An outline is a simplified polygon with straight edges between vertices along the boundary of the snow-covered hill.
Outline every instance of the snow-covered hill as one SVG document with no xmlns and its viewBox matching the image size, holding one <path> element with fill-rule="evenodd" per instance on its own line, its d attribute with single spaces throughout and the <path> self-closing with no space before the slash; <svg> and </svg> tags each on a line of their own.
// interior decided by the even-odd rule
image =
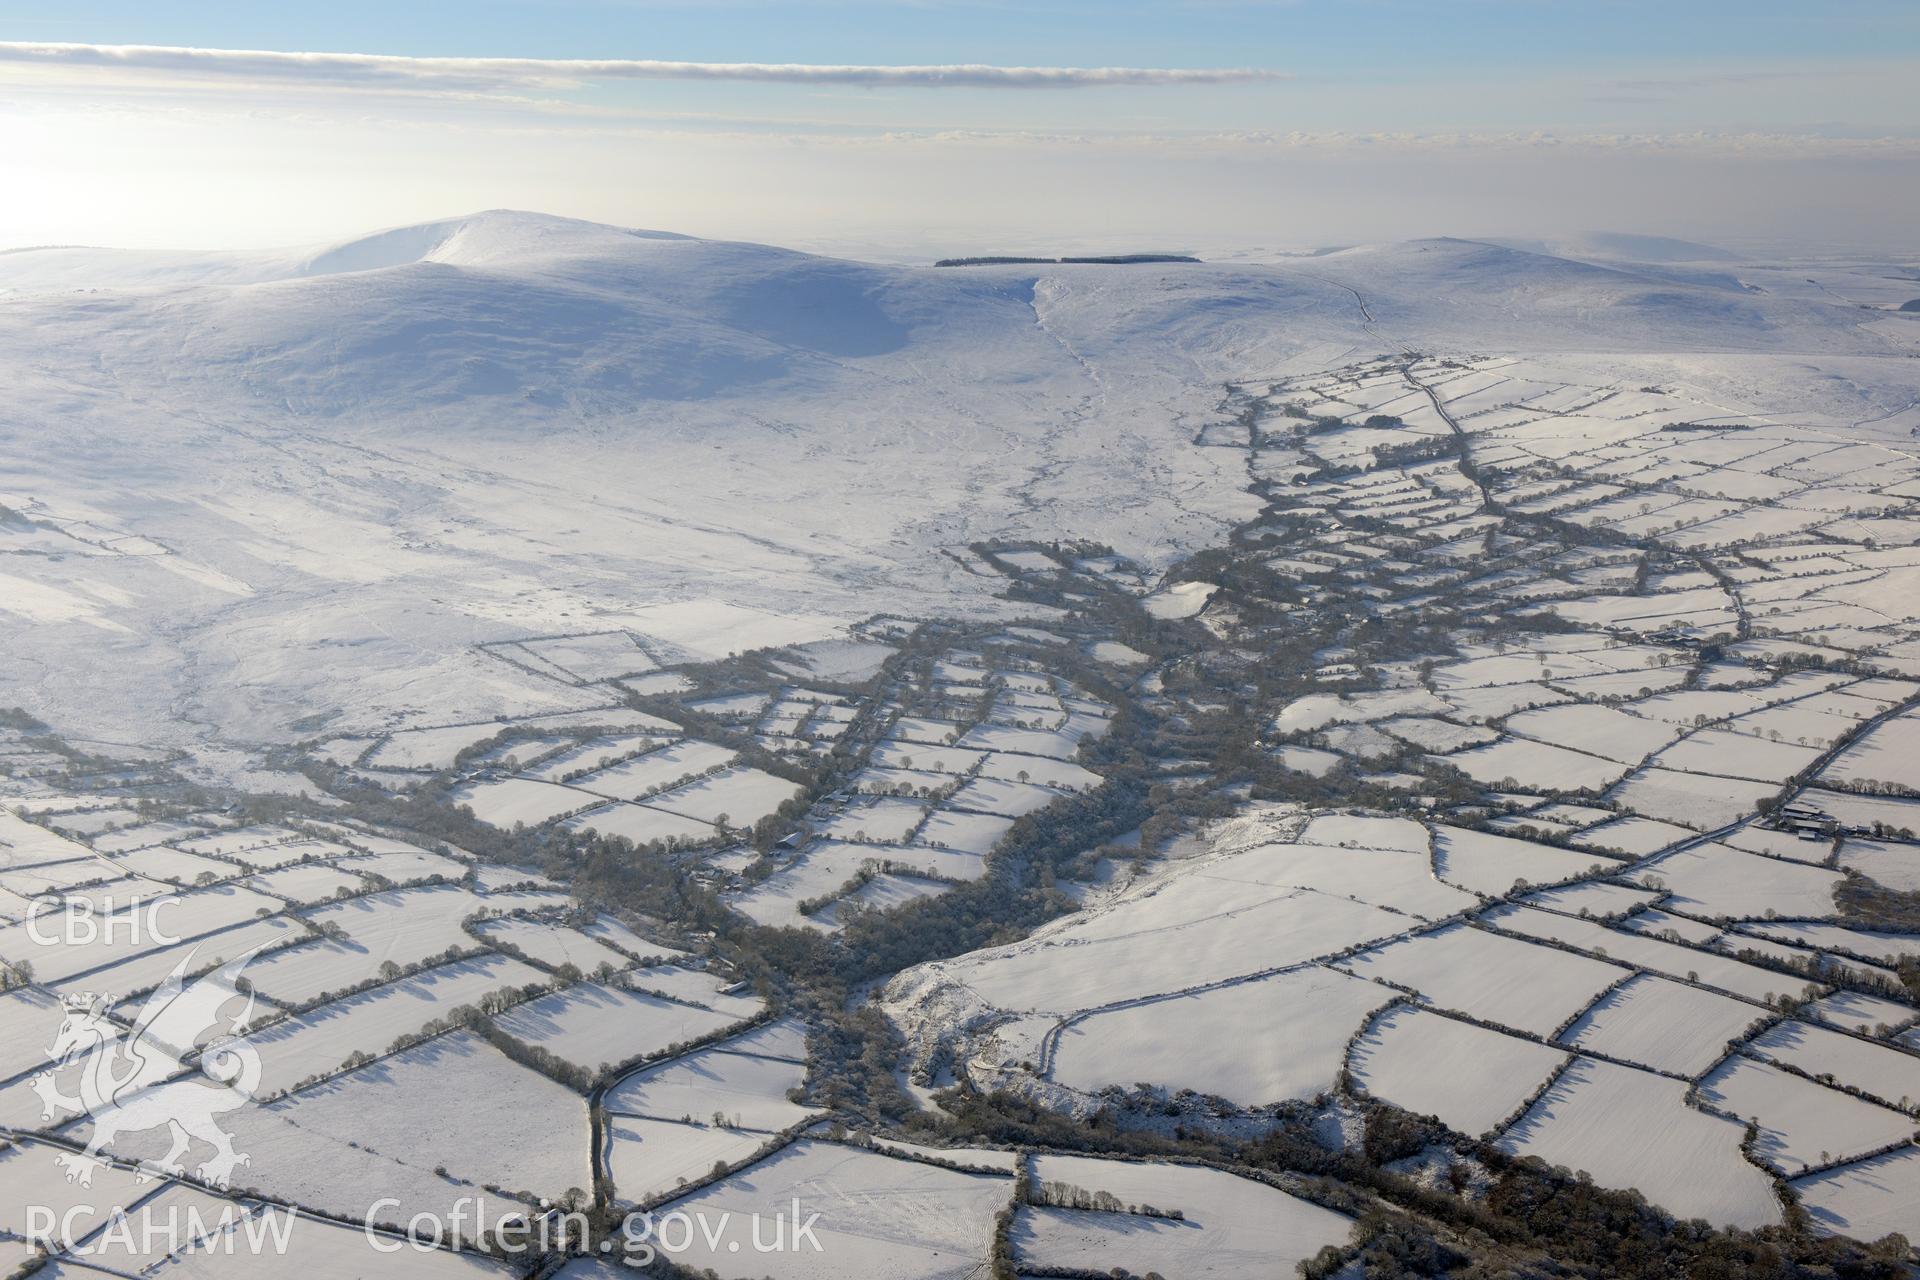
<svg viewBox="0 0 1920 1280">
<path fill-rule="evenodd" d="M 1589 231 L 1538 239 L 1494 238 L 1494 242 L 1514 248 L 1561 257 L 1592 261 L 1661 264 L 1737 263 L 1743 260 L 1740 254 L 1716 246 L 1667 237 L 1599 231 Z"/>
<path fill-rule="evenodd" d="M 1754 356 L 1850 360 L 1848 379 L 1822 386 L 1837 416 L 1862 421 L 1901 404 L 1900 343 L 1841 302 L 1784 298 L 1462 240 L 1365 247 L 1269 266 L 903 268 L 499 211 L 385 232 L 343 244 L 272 253 L 181 255 L 52 248 L 0 254 L 0 504 L 21 516 L 0 526 L 0 695 L 79 735 L 189 746 L 213 761 L 216 745 L 561 707 L 572 693 L 475 653 L 484 641 L 625 625 L 687 656 L 818 638 L 870 614 L 1005 611 L 992 585 L 944 553 L 986 536 L 1083 537 L 1161 566 L 1255 510 L 1239 455 L 1195 444 L 1229 381 L 1282 376 L 1407 347 L 1612 360 L 1629 376 L 1649 366 L 1765 388 L 1799 379 L 1754 374 Z"/>
</svg>

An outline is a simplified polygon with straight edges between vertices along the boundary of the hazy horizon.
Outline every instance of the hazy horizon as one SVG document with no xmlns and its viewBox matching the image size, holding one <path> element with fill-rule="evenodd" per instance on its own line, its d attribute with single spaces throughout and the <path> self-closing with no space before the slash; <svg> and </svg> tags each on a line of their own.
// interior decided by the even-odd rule
<svg viewBox="0 0 1920 1280">
<path fill-rule="evenodd" d="M 1501 0 L 1467 6 L 1315 3 L 1081 6 L 1076 4 L 493 4 L 468 14 L 417 6 L 398 14 L 358 2 L 287 15 L 216 3 L 190 15 L 112 4 L 54 16 L 0 3 L 0 135 L 13 159 L 14 197 L 0 206 L 0 247 L 77 244 L 143 248 L 256 248 L 336 241 L 375 230 L 504 206 L 614 223 L 884 257 L 1049 245 L 1064 251 L 1135 246 L 1233 254 L 1429 236 L 1541 237 L 1595 228 L 1728 245 L 1912 252 L 1911 209 L 1920 193 L 1920 119 L 1910 87 L 1920 75 L 1920 23 L 1909 5 L 1857 0 L 1811 12 L 1786 4 L 1547 6 Z"/>
</svg>

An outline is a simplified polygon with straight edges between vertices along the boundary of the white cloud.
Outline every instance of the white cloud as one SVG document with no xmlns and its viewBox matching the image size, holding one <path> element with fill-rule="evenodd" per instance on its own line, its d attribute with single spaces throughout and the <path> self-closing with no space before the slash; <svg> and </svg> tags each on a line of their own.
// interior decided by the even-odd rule
<svg viewBox="0 0 1920 1280">
<path fill-rule="evenodd" d="M 900 66 L 696 62 L 622 59 L 578 60 L 511 58 L 413 57 L 371 54 L 264 51 L 137 45 L 0 42 L 0 62 L 46 67 L 108 69 L 359 86 L 458 89 L 530 87 L 622 79 L 755 82 L 873 87 L 1057 89 L 1100 87 L 1217 84 L 1281 78 L 1281 73 L 1260 68 L 1024 67 L 971 64 Z"/>
</svg>

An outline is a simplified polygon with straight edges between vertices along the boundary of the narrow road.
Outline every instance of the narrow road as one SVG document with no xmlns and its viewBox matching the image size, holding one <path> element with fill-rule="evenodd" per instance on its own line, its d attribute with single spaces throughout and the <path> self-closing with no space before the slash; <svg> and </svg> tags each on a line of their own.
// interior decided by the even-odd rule
<svg viewBox="0 0 1920 1280">
<path fill-rule="evenodd" d="M 1362 317 L 1362 328 L 1377 341 L 1407 356 L 1416 354 L 1413 349 L 1384 335 L 1377 326 L 1377 322 L 1360 291 L 1340 281 L 1308 273 L 1301 273 L 1309 278 L 1342 290 L 1351 295 Z"/>
<path fill-rule="evenodd" d="M 1458 443 L 1459 459 L 1459 470 L 1481 493 L 1481 509 L 1506 515 L 1496 501 L 1488 484 L 1471 461 L 1469 436 L 1447 409 L 1434 388 L 1414 375 L 1410 361 L 1401 367 L 1400 372 L 1407 381 L 1426 395 L 1439 417 L 1446 423 Z"/>
</svg>

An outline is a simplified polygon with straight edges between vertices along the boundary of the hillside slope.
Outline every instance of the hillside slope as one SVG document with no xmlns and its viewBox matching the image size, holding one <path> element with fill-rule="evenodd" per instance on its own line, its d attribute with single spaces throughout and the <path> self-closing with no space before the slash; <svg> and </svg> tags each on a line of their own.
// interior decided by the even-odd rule
<svg viewBox="0 0 1920 1280">
<path fill-rule="evenodd" d="M 903 269 L 502 211 L 381 233 L 339 245 L 271 253 L 174 255 L 52 248 L 0 255 L 0 341 L 10 393 L 0 405 L 0 504 L 27 518 L 0 527 L 0 627 L 13 660 L 0 677 L 0 705 L 19 703 L 81 735 L 182 745 L 213 759 L 221 744 L 548 709 L 580 696 L 476 654 L 476 642 L 626 626 L 689 658 L 820 637 L 878 611 L 925 615 L 1005 610 L 988 582 L 946 554 L 982 537 L 1084 537 L 1161 567 L 1255 510 L 1239 455 L 1194 444 L 1230 379 L 1274 378 L 1406 347 L 1713 358 L 1694 367 L 1784 352 L 1873 360 L 1896 350 L 1845 307 L 1743 294 L 1468 241 L 1360 248 L 1270 267 L 1202 264 Z M 1867 377 L 1847 382 L 1863 405 L 1884 397 Z"/>
</svg>

